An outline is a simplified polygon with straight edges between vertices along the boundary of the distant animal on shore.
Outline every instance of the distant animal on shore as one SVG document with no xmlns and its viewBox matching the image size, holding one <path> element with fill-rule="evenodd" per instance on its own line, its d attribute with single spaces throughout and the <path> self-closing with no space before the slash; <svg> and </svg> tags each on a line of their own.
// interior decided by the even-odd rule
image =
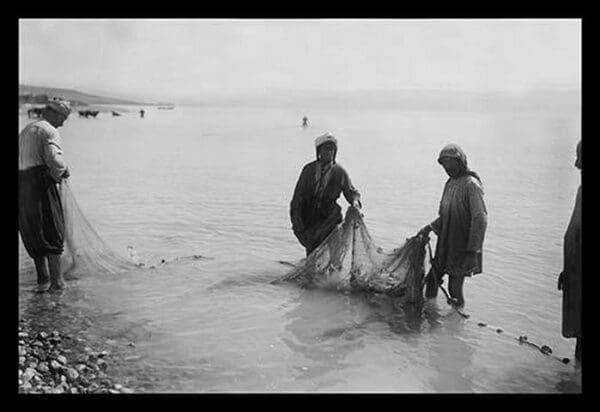
<svg viewBox="0 0 600 412">
<path fill-rule="evenodd" d="M 32 108 L 27 111 L 28 118 L 38 118 L 42 115 L 43 109 L 44 108 Z"/>
<path fill-rule="evenodd" d="M 95 118 L 98 115 L 99 111 L 83 110 L 85 111 L 78 111 L 79 117 L 82 117 L 89 118 L 90 116 Z"/>
<path fill-rule="evenodd" d="M 115 116 L 121 116 L 121 114 L 117 112 L 113 111 L 112 110 L 112 115 Z"/>
</svg>

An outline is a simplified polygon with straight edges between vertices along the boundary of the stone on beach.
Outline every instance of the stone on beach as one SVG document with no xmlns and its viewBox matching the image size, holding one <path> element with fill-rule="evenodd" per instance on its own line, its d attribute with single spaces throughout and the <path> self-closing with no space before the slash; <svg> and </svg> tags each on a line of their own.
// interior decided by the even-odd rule
<svg viewBox="0 0 600 412">
<path fill-rule="evenodd" d="M 70 337 L 55 330 L 49 333 L 44 331 L 36 332 L 28 331 L 29 325 L 21 320 L 19 327 L 19 343 L 18 350 L 19 358 L 18 381 L 20 393 L 74 394 L 89 393 L 133 393 L 133 390 L 113 381 L 104 371 L 108 369 L 111 352 L 87 346 L 80 345 L 66 347 Z M 65 353 L 73 353 L 74 363 L 69 363 Z M 71 344 L 84 342 L 84 340 L 72 338 Z"/>
<path fill-rule="evenodd" d="M 35 376 L 36 376 L 36 372 L 35 370 L 31 368 L 27 368 L 24 373 L 23 376 L 23 378 L 24 382 L 28 382 L 30 380 Z"/>
<path fill-rule="evenodd" d="M 52 370 L 60 371 L 63 367 L 63 365 L 57 361 L 56 360 L 52 360 L 51 362 L 50 360 L 50 365 L 49 365 Z"/>
<path fill-rule="evenodd" d="M 66 372 L 67 377 L 70 382 L 74 382 L 75 381 L 79 378 L 79 374 L 76 370 L 72 368 L 68 368 Z"/>
<path fill-rule="evenodd" d="M 37 365 L 36 370 L 42 373 L 50 372 L 48 371 L 50 370 L 46 362 L 41 362 Z"/>
</svg>

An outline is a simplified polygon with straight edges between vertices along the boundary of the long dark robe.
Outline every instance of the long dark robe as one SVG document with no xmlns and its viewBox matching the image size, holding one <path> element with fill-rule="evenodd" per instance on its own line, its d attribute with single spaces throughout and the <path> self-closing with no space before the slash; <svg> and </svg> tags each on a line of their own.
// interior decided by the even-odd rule
<svg viewBox="0 0 600 412">
<path fill-rule="evenodd" d="M 46 166 L 37 166 L 19 172 L 19 207 L 18 222 L 20 234 L 27 253 L 33 258 L 43 257 L 52 254 L 62 254 L 64 245 L 64 215 L 59 191 L 55 182 Z"/>
<path fill-rule="evenodd" d="M 471 175 L 466 174 L 459 177 L 448 179 L 445 185 L 439 209 L 439 217 L 431 225 L 438 238 L 437 241 L 434 262 L 438 275 L 447 274 L 451 276 L 456 275 L 470 276 L 472 272 L 474 274 L 482 273 L 482 249 L 487 222 L 487 212 L 483 197 L 483 190 L 479 181 Z M 474 268 L 467 267 L 465 260 L 467 253 L 476 253 L 476 264 Z"/>
<path fill-rule="evenodd" d="M 337 163 L 333 163 L 322 188 L 316 193 L 317 183 L 316 179 L 317 173 L 318 161 L 314 161 L 304 166 L 296 185 L 290 207 L 290 216 L 294 233 L 300 242 L 306 249 L 307 255 L 317 247 L 342 220 L 341 208 L 336 202 L 342 192 L 350 204 L 356 199 L 360 199 L 360 194 L 354 187 L 345 169 Z"/>
<path fill-rule="evenodd" d="M 581 204 L 582 190 L 580 185 L 577 193 L 575 205 L 568 227 L 564 236 L 564 244 L 563 248 L 564 266 L 562 276 L 563 303 L 562 308 L 562 333 L 565 338 L 579 337 L 581 334 L 581 304 L 582 278 L 581 274 L 582 268 L 581 264 L 582 248 L 581 215 Z"/>
</svg>

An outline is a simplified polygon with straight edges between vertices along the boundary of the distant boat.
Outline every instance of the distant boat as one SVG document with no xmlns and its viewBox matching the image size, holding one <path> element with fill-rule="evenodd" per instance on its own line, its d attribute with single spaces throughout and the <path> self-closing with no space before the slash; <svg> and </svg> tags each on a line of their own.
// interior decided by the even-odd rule
<svg viewBox="0 0 600 412">
<path fill-rule="evenodd" d="M 158 106 L 158 109 L 165 110 L 173 110 L 174 108 L 174 106 Z"/>
</svg>

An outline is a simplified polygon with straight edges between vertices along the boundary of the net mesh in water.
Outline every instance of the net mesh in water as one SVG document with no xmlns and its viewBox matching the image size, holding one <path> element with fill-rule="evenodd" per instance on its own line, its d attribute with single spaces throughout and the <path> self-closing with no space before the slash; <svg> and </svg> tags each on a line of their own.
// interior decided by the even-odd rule
<svg viewBox="0 0 600 412">
<path fill-rule="evenodd" d="M 409 302 L 420 303 L 423 299 L 423 289 L 425 273 L 425 259 L 427 238 L 417 236 L 407 239 L 404 245 L 387 253 L 373 243 L 360 213 L 356 208 L 349 206 L 344 219 L 310 255 L 303 259 L 288 273 L 275 282 L 290 281 L 306 287 L 315 287 L 347 291 L 359 291 L 383 293 L 393 296 L 406 296 Z"/>
<path fill-rule="evenodd" d="M 84 215 L 75 198 L 67 182 L 63 181 L 60 186 L 61 198 L 65 221 L 65 233 L 64 250 L 61 259 L 63 273 L 70 276 L 98 274 L 103 273 L 113 274 L 131 270 L 139 266 L 136 263 L 118 254 L 107 245 L 98 234 Z"/>
</svg>

